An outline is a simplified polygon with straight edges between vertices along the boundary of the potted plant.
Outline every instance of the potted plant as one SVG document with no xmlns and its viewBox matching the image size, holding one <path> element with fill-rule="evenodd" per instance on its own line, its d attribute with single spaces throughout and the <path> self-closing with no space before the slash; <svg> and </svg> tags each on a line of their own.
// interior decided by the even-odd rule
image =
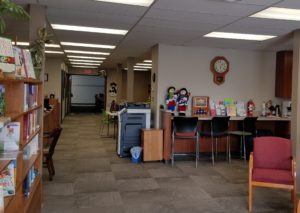
<svg viewBox="0 0 300 213">
<path fill-rule="evenodd" d="M 36 78 L 39 79 L 40 79 L 40 75 L 42 70 L 43 61 L 45 54 L 44 56 L 45 48 L 45 44 L 55 43 L 50 39 L 51 35 L 48 35 L 48 34 L 45 27 L 41 27 L 43 28 L 39 28 L 38 33 L 38 38 L 30 43 L 30 47 L 29 48 L 31 53 L 32 59 L 33 64 Z"/>
<path fill-rule="evenodd" d="M 12 0 L 0 0 L 0 33 L 3 34 L 5 30 L 6 26 L 4 19 L 4 16 L 12 16 L 16 18 L 30 18 L 29 14 L 19 5 L 18 5 L 14 3 L 10 1 Z"/>
</svg>

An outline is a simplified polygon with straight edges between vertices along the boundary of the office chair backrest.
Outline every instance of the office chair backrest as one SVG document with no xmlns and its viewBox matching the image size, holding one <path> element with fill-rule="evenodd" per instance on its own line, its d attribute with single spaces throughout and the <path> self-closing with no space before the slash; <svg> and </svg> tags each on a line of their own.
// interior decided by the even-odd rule
<svg viewBox="0 0 300 213">
<path fill-rule="evenodd" d="M 256 135 L 256 125 L 257 117 L 245 117 L 243 121 L 243 130 L 246 132 L 251 132 L 254 138 Z"/>
<path fill-rule="evenodd" d="M 198 117 L 183 117 L 177 116 L 179 117 L 174 117 L 173 122 L 173 128 L 174 132 L 184 133 L 188 133 L 197 132 Z"/>
<path fill-rule="evenodd" d="M 230 116 L 215 116 L 217 117 L 213 117 L 212 120 L 211 126 L 212 130 L 213 133 L 217 133 L 224 132 L 228 131 L 229 126 L 229 122 Z"/>
<path fill-rule="evenodd" d="M 49 137 L 51 141 L 51 143 L 49 149 L 49 154 L 51 158 L 54 153 L 54 150 L 55 148 L 61 133 L 62 129 L 63 128 L 56 128 L 54 129 L 53 129 L 49 136 Z"/>
<path fill-rule="evenodd" d="M 255 137 L 254 140 L 253 163 L 253 167 L 256 168 L 275 169 L 291 170 L 292 168 L 292 162 L 291 141 L 288 139 L 277 137 Z"/>
</svg>

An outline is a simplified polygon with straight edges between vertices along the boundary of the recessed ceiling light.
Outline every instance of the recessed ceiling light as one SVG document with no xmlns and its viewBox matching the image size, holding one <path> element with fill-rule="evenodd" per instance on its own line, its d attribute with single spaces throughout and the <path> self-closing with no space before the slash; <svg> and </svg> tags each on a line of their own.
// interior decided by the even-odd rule
<svg viewBox="0 0 300 213">
<path fill-rule="evenodd" d="M 67 55 L 68 58 L 75 58 L 90 59 L 95 59 L 104 60 L 107 58 L 103 57 L 99 57 L 87 56 L 83 56 L 71 55 Z"/>
<path fill-rule="evenodd" d="M 152 60 L 144 60 L 143 63 L 152 63 Z"/>
<path fill-rule="evenodd" d="M 97 1 L 107 2 L 114 3 L 124 4 L 133 5 L 140 6 L 149 7 L 152 3 L 155 0 L 94 0 Z"/>
<path fill-rule="evenodd" d="M 106 45 L 94 44 L 82 43 L 66 42 L 61 42 L 62 45 L 66 46 L 70 46 L 85 47 L 98 48 L 109 49 L 113 49 L 117 46 L 110 45 Z"/>
<path fill-rule="evenodd" d="M 46 50 L 45 53 L 58 54 L 64 54 L 64 52 L 60 51 L 52 51 Z"/>
<path fill-rule="evenodd" d="M 300 21 L 300 10 L 298 9 L 279 8 L 275 7 L 270 7 L 251 16 L 250 17 L 262 18 L 273 19 L 289 20 Z"/>
<path fill-rule="evenodd" d="M 102 64 L 100 63 L 91 63 L 77 62 L 71 62 L 72 65 L 97 65 L 98 66 Z"/>
<path fill-rule="evenodd" d="M 88 62 L 97 63 L 101 63 L 104 61 L 95 60 L 91 60 L 77 59 L 69 59 L 69 61 L 74 62 Z"/>
<path fill-rule="evenodd" d="M 206 37 L 220 38 L 229 39 L 233 39 L 248 40 L 252 40 L 261 41 L 269 39 L 276 37 L 277 36 L 269 35 L 265 35 L 249 34 L 237 33 L 219 32 L 212 32 L 205 35 L 203 36 Z"/>
<path fill-rule="evenodd" d="M 138 68 L 134 68 L 134 71 L 149 71 L 149 69 L 144 69 Z"/>
<path fill-rule="evenodd" d="M 85 68 L 100 68 L 96 66 L 79 66 L 75 65 L 73 66 L 72 64 L 72 67 Z"/>
<path fill-rule="evenodd" d="M 60 45 L 58 44 L 45 44 L 45 47 L 58 48 L 60 48 Z"/>
<path fill-rule="evenodd" d="M 75 53 L 84 54 L 99 55 L 110 55 L 110 53 L 104 52 L 100 52 L 86 51 L 72 50 L 65 50 L 66 53 Z"/>
<path fill-rule="evenodd" d="M 153 67 L 151 66 L 139 66 L 135 65 L 134 68 L 142 68 L 151 69 Z"/>
<path fill-rule="evenodd" d="M 113 34 L 124 35 L 129 31 L 125 30 L 114 29 L 104 28 L 91 27 L 81 26 L 65 25 L 57 24 L 51 24 L 52 28 L 58 30 L 66 30 L 73 31 L 90 32 L 96 33 Z"/>
<path fill-rule="evenodd" d="M 135 65 L 142 66 L 153 66 L 151 64 L 147 63 L 138 63 Z"/>
</svg>

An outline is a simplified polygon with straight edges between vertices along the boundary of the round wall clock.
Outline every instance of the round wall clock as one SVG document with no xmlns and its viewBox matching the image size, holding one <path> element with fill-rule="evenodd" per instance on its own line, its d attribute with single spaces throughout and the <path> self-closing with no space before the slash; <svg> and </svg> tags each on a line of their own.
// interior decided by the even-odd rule
<svg viewBox="0 0 300 213">
<path fill-rule="evenodd" d="M 221 56 L 217 56 L 211 61 L 210 68 L 214 76 L 214 83 L 218 84 L 219 85 L 223 83 L 224 83 L 225 79 L 225 75 L 229 70 L 229 62 L 225 57 Z"/>
</svg>

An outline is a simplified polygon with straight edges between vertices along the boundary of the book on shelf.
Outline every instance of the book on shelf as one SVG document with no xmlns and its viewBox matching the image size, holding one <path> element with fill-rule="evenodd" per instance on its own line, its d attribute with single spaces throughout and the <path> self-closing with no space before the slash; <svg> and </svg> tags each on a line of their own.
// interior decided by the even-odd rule
<svg viewBox="0 0 300 213">
<path fill-rule="evenodd" d="M 2 128 L 0 130 L 0 151 L 6 151 L 19 150 L 20 138 L 20 122 L 10 122 Z"/>
<path fill-rule="evenodd" d="M 34 69 L 31 56 L 30 51 L 26 49 L 22 49 L 22 54 L 24 61 L 24 66 L 26 75 L 28 78 L 32 78 L 34 79 L 36 78 L 35 75 Z"/>
<path fill-rule="evenodd" d="M 10 75 L 14 76 L 15 72 L 15 60 L 13 51 L 12 44 L 11 40 L 6 38 L 0 37 L 0 71 L 1 71 L 6 75 L 10 76 Z"/>
<path fill-rule="evenodd" d="M 13 50 L 15 61 L 15 76 L 18 78 L 24 78 L 22 77 L 26 78 L 27 77 L 25 71 L 24 63 L 24 59 L 22 53 L 22 49 L 18 47 L 14 46 L 13 45 Z"/>
<path fill-rule="evenodd" d="M 38 92 L 38 86 L 36 85 L 28 84 L 24 84 L 24 111 L 26 111 L 31 108 L 35 107 L 39 104 L 37 102 Z"/>
<path fill-rule="evenodd" d="M 20 151 L 16 150 L 12 151 L 1 151 L 0 154 L 0 160 L 16 160 Z"/>
<path fill-rule="evenodd" d="M 3 188 L 3 193 L 4 197 L 9 196 L 11 196 L 15 194 L 16 178 L 16 160 L 12 160 L 9 164 L 5 169 L 1 171 L 0 176 L 0 184 Z"/>
<path fill-rule="evenodd" d="M 28 160 L 33 156 L 31 155 L 35 155 L 38 154 L 39 144 L 39 134 L 37 134 L 31 141 L 31 142 L 26 145 L 23 150 L 23 160 Z"/>
<path fill-rule="evenodd" d="M 3 186 L 0 186 L 0 213 L 4 213 L 4 205 L 5 207 L 4 202 L 4 197 Z"/>
<path fill-rule="evenodd" d="M 31 188 L 36 178 L 39 174 L 37 169 L 34 168 L 34 166 L 32 166 L 29 171 L 23 183 L 23 193 L 27 198 L 30 194 L 31 190 Z"/>
<path fill-rule="evenodd" d="M 6 107 L 5 94 L 5 89 L 4 85 L 0 84 L 0 116 L 4 116 Z"/>
<path fill-rule="evenodd" d="M 38 121 L 40 110 L 34 110 L 34 111 L 30 113 L 25 116 L 24 117 L 24 121 L 23 125 L 24 125 L 23 131 L 23 135 L 25 140 L 29 139 L 30 135 L 34 134 L 40 127 L 39 119 Z"/>
<path fill-rule="evenodd" d="M 6 125 L 11 121 L 11 118 L 10 117 L 0 116 L 0 128 L 2 128 Z"/>
</svg>

